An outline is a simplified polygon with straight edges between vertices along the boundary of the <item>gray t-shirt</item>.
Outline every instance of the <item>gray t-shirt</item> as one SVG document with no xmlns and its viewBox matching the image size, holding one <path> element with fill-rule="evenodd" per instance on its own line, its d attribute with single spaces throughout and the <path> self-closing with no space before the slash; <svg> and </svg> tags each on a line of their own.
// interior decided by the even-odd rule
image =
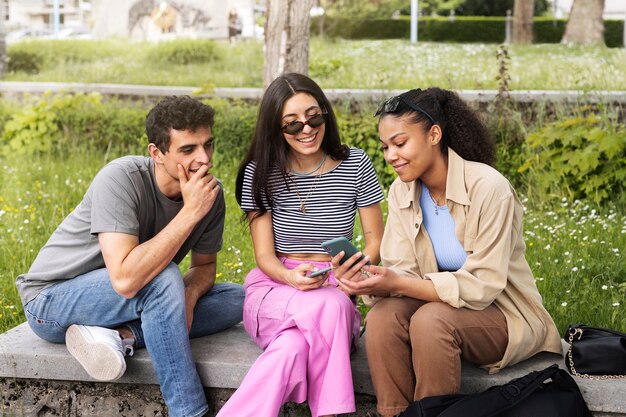
<svg viewBox="0 0 626 417">
<path fill-rule="evenodd" d="M 159 233 L 177 214 L 183 206 L 183 201 L 171 200 L 160 192 L 154 177 L 154 162 L 150 157 L 127 156 L 112 161 L 98 172 L 80 204 L 64 219 L 38 254 L 28 273 L 18 276 L 16 283 L 18 291 L 24 305 L 37 296 L 41 290 L 63 280 L 70 279 L 105 266 L 97 235 L 102 232 L 118 232 L 138 236 L 140 244 L 149 240 Z M 204 254 L 217 252 L 222 248 L 225 207 L 223 192 L 221 190 L 210 212 L 197 224 L 172 261 L 178 264 L 190 250 Z"/>
</svg>

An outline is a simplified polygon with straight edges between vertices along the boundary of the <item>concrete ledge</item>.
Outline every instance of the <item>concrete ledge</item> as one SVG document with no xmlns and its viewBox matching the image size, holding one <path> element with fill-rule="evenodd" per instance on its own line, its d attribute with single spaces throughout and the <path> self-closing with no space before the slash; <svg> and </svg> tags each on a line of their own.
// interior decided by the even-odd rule
<svg viewBox="0 0 626 417">
<path fill-rule="evenodd" d="M 199 88 L 191 86 L 166 86 L 98 83 L 27 82 L 15 81 L 1 81 L 0 86 L 0 94 L 41 94 L 47 92 L 98 92 L 104 95 L 125 96 L 144 96 L 159 97 L 173 94 L 178 95 L 193 95 Z M 592 91 L 574 90 L 514 90 L 509 92 L 512 100 L 521 103 L 541 102 L 586 103 L 626 103 L 626 91 L 596 90 Z M 378 101 L 390 96 L 399 94 L 405 90 L 378 89 L 324 89 L 330 101 L 345 99 L 370 100 Z M 208 96 L 227 98 L 237 98 L 249 100 L 260 100 L 263 92 L 261 88 L 215 88 Z M 472 102 L 485 103 L 492 102 L 497 96 L 498 90 L 457 90 L 458 94 L 465 100 Z"/>
<path fill-rule="evenodd" d="M 95 382 L 69 354 L 64 345 L 57 345 L 46 342 L 35 335 L 25 323 L 0 335 L 0 390 L 2 397 L 0 404 L 0 415 L 45 415 L 41 410 L 80 404 L 101 404 L 98 408 L 111 409 L 112 413 L 99 415 L 122 415 L 114 412 L 125 400 L 126 416 L 142 415 L 146 410 L 163 413 L 164 409 L 148 353 L 145 349 L 139 350 L 127 362 L 127 373 L 120 379 L 112 383 Z M 211 404 L 218 409 L 240 383 L 248 370 L 261 351 L 248 337 L 242 326 L 238 326 L 218 334 L 192 340 L 192 348 L 202 382 L 207 389 L 207 395 Z M 501 384 L 534 370 L 542 369 L 554 363 L 564 366 L 563 359 L 558 355 L 543 353 L 513 367 L 507 368 L 495 375 L 488 375 L 485 371 L 470 364 L 463 364 L 462 392 L 471 393 L 483 390 L 493 385 Z M 626 416 L 626 379 L 597 381 L 575 378 L 594 416 Z M 352 365 L 355 390 L 359 407 L 354 416 L 375 416 L 375 401 L 362 339 L 359 348 L 352 358 Z M 300 415 L 307 407 L 289 406 L 284 412 L 285 416 Z M 56 390 L 64 393 L 59 399 L 50 393 Z M 59 413 L 49 415 L 78 415 L 74 413 Z M 145 386 L 141 392 L 136 391 L 138 386 Z M 52 403 L 44 405 L 46 397 Z"/>
</svg>

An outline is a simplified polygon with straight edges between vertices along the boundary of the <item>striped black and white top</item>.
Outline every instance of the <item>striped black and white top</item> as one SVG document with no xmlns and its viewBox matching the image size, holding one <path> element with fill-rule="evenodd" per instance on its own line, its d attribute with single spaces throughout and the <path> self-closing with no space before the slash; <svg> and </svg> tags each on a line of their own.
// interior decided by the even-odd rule
<svg viewBox="0 0 626 417">
<path fill-rule="evenodd" d="M 367 207 L 382 201 L 384 196 L 369 157 L 360 149 L 350 148 L 349 157 L 341 162 L 337 167 L 319 176 L 290 174 L 286 184 L 278 171 L 270 177 L 269 184 L 272 194 L 272 203 L 264 202 L 272 216 L 275 250 L 284 253 L 325 253 L 320 244 L 327 240 L 342 236 L 352 241 L 356 209 Z M 247 212 L 258 209 L 252 196 L 252 180 L 256 164 L 250 161 L 245 171 L 242 192 L 241 209 Z M 303 201 L 306 209 L 305 213 L 300 210 Z"/>
</svg>

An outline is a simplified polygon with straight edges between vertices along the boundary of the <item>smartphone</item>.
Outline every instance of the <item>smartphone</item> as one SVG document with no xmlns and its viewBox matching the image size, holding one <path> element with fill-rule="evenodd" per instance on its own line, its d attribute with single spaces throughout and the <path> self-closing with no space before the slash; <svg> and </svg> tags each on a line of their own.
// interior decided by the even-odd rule
<svg viewBox="0 0 626 417">
<path fill-rule="evenodd" d="M 336 256 L 339 252 L 344 251 L 345 253 L 344 257 L 341 259 L 340 264 L 342 264 L 348 259 L 359 251 L 349 240 L 344 237 L 340 237 L 333 239 L 329 240 L 321 244 L 322 248 L 332 256 Z M 363 259 L 364 255 L 363 254 L 357 262 Z M 366 264 L 370 264 L 369 260 Z"/>
<path fill-rule="evenodd" d="M 316 277 L 322 275 L 332 270 L 332 266 L 331 266 L 315 271 L 306 276 L 311 278 Z"/>
</svg>

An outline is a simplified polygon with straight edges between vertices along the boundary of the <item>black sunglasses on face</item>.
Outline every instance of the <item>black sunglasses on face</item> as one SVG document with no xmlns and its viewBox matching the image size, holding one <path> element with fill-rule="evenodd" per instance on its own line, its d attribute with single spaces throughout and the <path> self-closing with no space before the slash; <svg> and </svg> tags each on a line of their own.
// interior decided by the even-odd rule
<svg viewBox="0 0 626 417">
<path fill-rule="evenodd" d="M 391 97 L 382 102 L 376 111 L 374 116 L 378 116 L 383 113 L 395 113 L 401 101 L 406 105 L 413 110 L 423 114 L 425 116 L 434 124 L 436 123 L 433 117 L 427 112 L 420 107 L 414 104 L 408 100 L 403 97 L 404 93 L 399 95 Z M 420 89 L 417 89 L 417 93 L 421 91 Z"/>
<path fill-rule="evenodd" d="M 324 113 L 319 113 L 310 117 L 304 122 L 297 120 L 288 123 L 282 126 L 281 129 L 284 133 L 291 135 L 295 135 L 299 133 L 303 130 L 306 124 L 312 128 L 316 128 L 320 126 L 326 122 L 325 118 L 326 114 Z"/>
</svg>

